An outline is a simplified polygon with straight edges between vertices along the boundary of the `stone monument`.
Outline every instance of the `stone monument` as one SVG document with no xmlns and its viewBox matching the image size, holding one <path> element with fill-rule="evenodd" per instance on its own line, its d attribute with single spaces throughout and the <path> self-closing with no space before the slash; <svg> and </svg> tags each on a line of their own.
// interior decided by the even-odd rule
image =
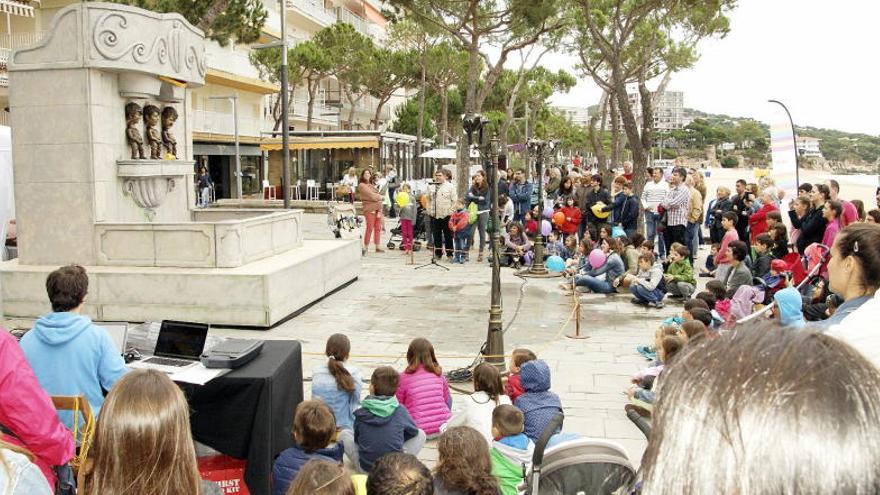
<svg viewBox="0 0 880 495">
<path fill-rule="evenodd" d="M 118 4 L 85 2 L 68 6 L 57 13 L 48 36 L 38 45 L 16 51 L 10 61 L 10 104 L 19 259 L 0 264 L 0 295 L 6 317 L 35 317 L 50 310 L 44 287 L 46 275 L 60 265 L 76 263 L 87 267 L 91 281 L 85 309 L 94 320 L 114 321 L 190 320 L 224 325 L 269 327 L 358 277 L 360 268 L 360 247 L 357 241 L 318 241 L 302 240 L 302 210 L 196 209 L 189 88 L 203 85 L 206 69 L 204 35 L 178 14 L 160 14 Z"/>
</svg>

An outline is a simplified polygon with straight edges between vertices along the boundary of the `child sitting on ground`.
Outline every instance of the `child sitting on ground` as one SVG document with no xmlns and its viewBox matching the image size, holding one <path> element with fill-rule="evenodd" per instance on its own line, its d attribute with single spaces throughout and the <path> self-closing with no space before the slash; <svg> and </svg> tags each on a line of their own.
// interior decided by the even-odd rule
<svg viewBox="0 0 880 495">
<path fill-rule="evenodd" d="M 656 377 L 647 388 L 640 386 L 634 386 L 629 388 L 626 393 L 629 398 L 644 404 L 653 405 L 660 390 L 661 382 L 663 374 L 663 369 L 668 366 L 675 356 L 684 346 L 686 342 L 683 338 L 677 335 L 666 335 L 662 340 L 658 348 L 658 356 L 663 365 Z"/>
<path fill-rule="evenodd" d="M 659 262 L 655 262 L 653 254 L 642 254 L 639 258 L 639 271 L 636 276 L 628 275 L 624 278 L 630 282 L 630 290 L 634 297 L 630 300 L 633 304 L 644 305 L 648 305 L 658 309 L 663 307 L 662 300 L 665 294 L 663 284 L 663 271 L 662 266 Z"/>
<path fill-rule="evenodd" d="M 783 259 L 789 252 L 789 241 L 788 232 L 786 226 L 780 222 L 767 232 L 774 241 L 774 245 L 772 251 L 773 257 L 777 259 Z"/>
<path fill-rule="evenodd" d="M 762 233 L 756 237 L 753 249 L 755 255 L 752 264 L 752 276 L 761 278 L 768 274 L 770 270 L 770 264 L 773 259 L 772 250 L 774 242 L 767 233 Z"/>
<path fill-rule="evenodd" d="M 559 235 L 553 230 L 547 237 L 547 242 L 544 249 L 544 253 L 545 257 L 555 256 L 559 256 L 565 259 L 567 258 L 565 244 L 559 239 Z"/>
<path fill-rule="evenodd" d="M 486 438 L 487 444 L 492 443 L 492 412 L 496 407 L 506 404 L 511 405 L 511 399 L 503 393 L 503 387 L 500 373 L 496 367 L 488 363 L 482 363 L 474 369 L 473 376 L 474 393 L 464 398 L 456 408 L 448 422 L 441 426 L 441 431 L 458 426 L 467 426 L 476 430 Z"/>
<path fill-rule="evenodd" d="M 504 387 L 505 394 L 510 398 L 512 403 L 524 392 L 522 386 L 520 374 L 521 367 L 525 362 L 536 360 L 536 356 L 531 350 L 523 348 L 518 348 L 513 351 L 511 357 L 509 367 L 509 374 L 506 379 Z"/>
<path fill-rule="evenodd" d="M 689 342 L 700 336 L 705 335 L 708 327 L 701 321 L 695 320 L 690 320 L 683 323 L 679 335 Z M 708 310 L 700 310 L 708 313 Z"/>
<path fill-rule="evenodd" d="M 451 398 L 447 381 L 437 360 L 433 346 L 426 338 L 416 338 L 410 343 L 407 353 L 407 359 L 408 365 L 400 377 L 400 383 L 396 393 L 397 400 L 406 407 L 418 427 L 430 436 L 437 435 L 442 424 L 448 421 L 450 416 Z"/>
<path fill-rule="evenodd" d="M 727 295 L 727 289 L 724 283 L 718 280 L 711 280 L 706 285 L 706 290 L 712 293 L 716 300 L 715 306 L 713 310 L 713 317 L 716 327 L 727 320 L 730 312 L 731 302 Z"/>
<path fill-rule="evenodd" d="M 458 199 L 454 202 L 453 211 L 448 222 L 448 226 L 453 235 L 454 245 L 454 251 L 452 263 L 457 263 L 464 264 L 467 259 L 468 240 L 470 231 L 469 214 L 462 199 Z"/>
<path fill-rule="evenodd" d="M 714 277 L 717 266 L 715 262 L 715 258 L 721 245 L 717 243 L 713 243 L 710 248 L 710 252 L 705 262 L 705 267 L 701 268 L 699 276 L 702 277 Z"/>
<path fill-rule="evenodd" d="M 713 322 L 713 318 L 710 310 L 701 307 L 697 307 L 690 311 L 691 317 L 691 321 L 698 321 L 702 323 L 707 327 L 711 326 Z"/>
<path fill-rule="evenodd" d="M 680 244 L 670 251 L 668 259 L 670 263 L 664 276 L 666 284 L 666 290 L 670 297 L 689 300 L 695 289 L 696 283 L 689 259 L 690 253 L 689 249 Z"/>
<path fill-rule="evenodd" d="M 341 462 L 343 458 L 343 450 L 342 445 L 337 443 L 332 447 L 327 447 L 331 442 L 336 431 L 336 421 L 332 412 L 328 406 L 319 400 L 308 400 L 302 402 L 297 406 L 293 424 L 293 432 L 294 446 L 281 452 L 275 461 L 272 472 L 273 482 L 273 495 L 284 495 L 292 482 L 305 464 L 312 459 L 320 459 L 336 462 Z"/>
<path fill-rule="evenodd" d="M 492 415 L 492 434 L 495 439 L 490 452 L 492 467 L 492 472 L 499 481 L 502 495 L 517 495 L 519 485 L 523 482 L 524 474 L 530 472 L 534 443 L 523 433 L 524 425 L 524 417 L 521 411 L 514 406 L 502 405 L 495 408 Z"/>
<path fill-rule="evenodd" d="M 561 401 L 557 395 L 549 390 L 551 385 L 551 378 L 549 366 L 543 360 L 533 360 L 522 364 L 520 375 L 524 393 L 517 398 L 514 405 L 521 410 L 524 416 L 524 433 L 535 442 L 556 414 L 562 411 Z"/>
<path fill-rule="evenodd" d="M 648 357 L 654 362 L 648 367 L 643 369 L 632 376 L 631 382 L 636 385 L 643 387 L 655 377 L 659 374 L 663 367 L 663 362 L 658 353 L 664 337 L 678 335 L 681 328 L 677 325 L 662 324 L 655 333 L 653 345 L 642 347 L 650 352 L 641 354 L 647 358 Z"/>
<path fill-rule="evenodd" d="M 577 251 L 578 241 L 575 236 L 570 236 L 564 240 L 564 251 L 565 256 L 563 257 L 567 262 L 575 256 Z"/>
<path fill-rule="evenodd" d="M 362 379 L 360 370 L 347 362 L 350 351 L 350 342 L 347 336 L 340 334 L 333 334 L 328 338 L 325 349 L 325 353 L 328 358 L 327 364 L 321 364 L 313 369 L 312 377 L 312 398 L 321 400 L 330 407 L 333 412 L 337 428 L 353 428 L 354 417 L 352 413 L 360 407 L 360 398 L 362 387 Z"/>
<path fill-rule="evenodd" d="M 384 455 L 393 452 L 403 452 L 417 455 L 425 443 L 426 433 L 417 427 L 406 407 L 402 407 L 395 396 L 400 378 L 396 370 L 388 366 L 383 366 L 375 369 L 371 376 L 370 395 L 362 401 L 362 407 L 355 412 L 354 430 L 343 430 L 339 433 L 338 440 L 343 445 L 345 453 L 356 469 L 368 473 L 376 461 Z"/>
<path fill-rule="evenodd" d="M 706 302 L 700 299 L 695 297 L 695 298 L 685 301 L 681 315 L 683 321 L 688 321 L 694 319 L 691 312 L 695 309 L 698 308 L 708 309 L 708 306 Z"/>
</svg>

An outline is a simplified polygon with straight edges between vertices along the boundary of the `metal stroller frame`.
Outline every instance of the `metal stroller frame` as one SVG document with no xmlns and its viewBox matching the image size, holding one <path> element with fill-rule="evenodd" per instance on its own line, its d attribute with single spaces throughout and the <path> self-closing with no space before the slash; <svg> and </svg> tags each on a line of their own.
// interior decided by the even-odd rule
<svg viewBox="0 0 880 495">
<path fill-rule="evenodd" d="M 424 212 L 426 210 L 420 205 L 417 207 L 416 220 L 413 226 L 413 251 L 419 251 L 422 246 L 422 241 L 427 241 L 426 230 L 426 224 Z M 403 249 L 402 229 L 398 221 L 398 226 L 390 230 L 390 236 L 386 246 L 389 250 L 399 249 Z"/>
</svg>

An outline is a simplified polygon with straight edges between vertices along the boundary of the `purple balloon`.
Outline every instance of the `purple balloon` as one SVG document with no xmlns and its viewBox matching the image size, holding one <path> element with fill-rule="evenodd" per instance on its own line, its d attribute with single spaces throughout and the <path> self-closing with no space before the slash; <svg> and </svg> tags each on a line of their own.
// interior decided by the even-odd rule
<svg viewBox="0 0 880 495">
<path fill-rule="evenodd" d="M 551 223 L 547 220 L 542 220 L 541 229 L 541 234 L 544 236 L 548 236 L 552 231 L 552 227 Z"/>
<path fill-rule="evenodd" d="M 548 219 L 552 217 L 555 210 L 551 207 L 546 207 L 543 211 L 543 216 Z M 548 234 L 543 234 L 546 235 Z"/>
</svg>

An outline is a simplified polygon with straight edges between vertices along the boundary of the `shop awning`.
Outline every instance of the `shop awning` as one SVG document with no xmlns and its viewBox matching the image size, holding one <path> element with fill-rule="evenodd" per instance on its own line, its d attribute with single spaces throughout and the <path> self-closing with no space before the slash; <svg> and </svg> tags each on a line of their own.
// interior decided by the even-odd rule
<svg viewBox="0 0 880 495">
<path fill-rule="evenodd" d="M 379 148 L 379 140 L 375 137 L 351 138 L 317 137 L 315 138 L 291 138 L 289 144 L 289 150 L 307 150 L 330 149 Z M 280 139 L 273 139 L 262 142 L 260 146 L 260 150 L 271 151 L 282 150 L 282 144 Z"/>
</svg>

